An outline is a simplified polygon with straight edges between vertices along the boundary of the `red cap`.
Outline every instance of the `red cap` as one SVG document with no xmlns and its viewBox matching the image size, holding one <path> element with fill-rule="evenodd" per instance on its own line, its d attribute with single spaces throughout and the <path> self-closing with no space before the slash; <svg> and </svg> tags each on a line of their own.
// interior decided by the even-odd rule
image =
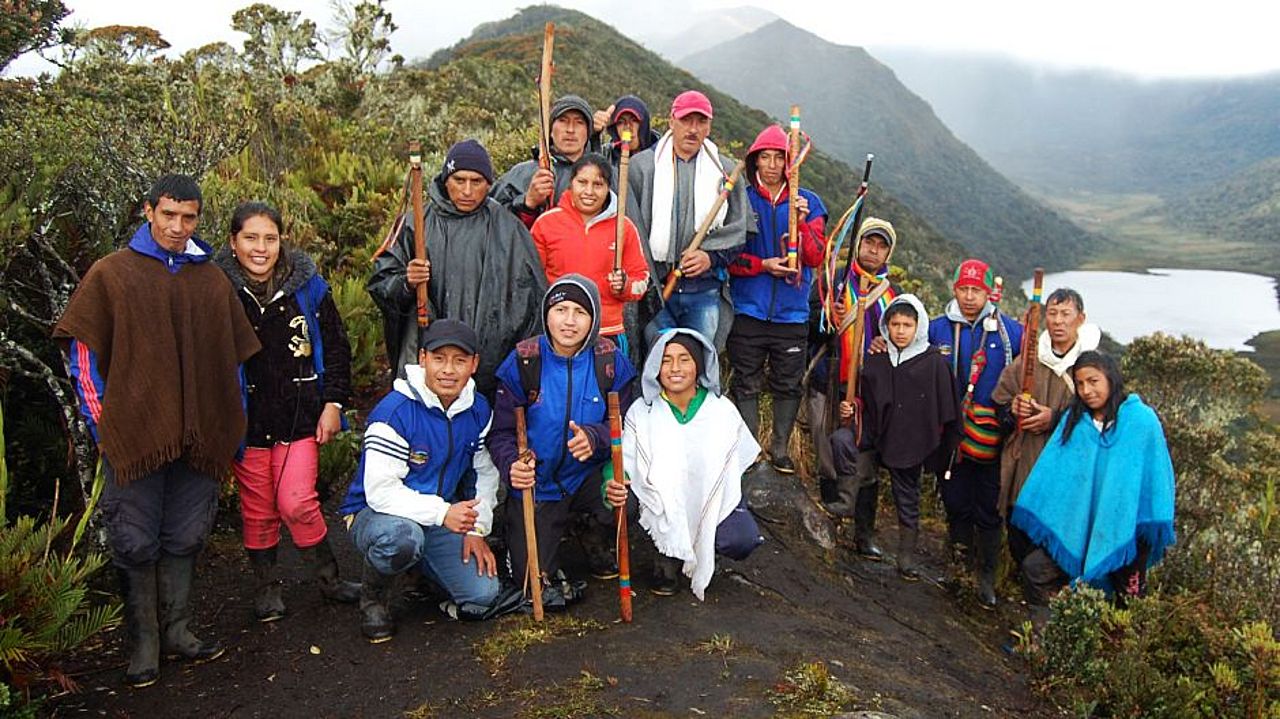
<svg viewBox="0 0 1280 719">
<path fill-rule="evenodd" d="M 979 287 L 991 293 L 994 284 L 990 268 L 985 262 L 977 259 L 966 259 L 958 267 L 953 278 L 953 288 L 968 286 Z"/>
<path fill-rule="evenodd" d="M 701 92 L 694 90 L 688 90 L 678 95 L 673 101 L 671 109 L 672 118 L 680 119 L 694 112 L 705 115 L 709 119 L 713 117 L 713 112 L 710 100 Z"/>
</svg>

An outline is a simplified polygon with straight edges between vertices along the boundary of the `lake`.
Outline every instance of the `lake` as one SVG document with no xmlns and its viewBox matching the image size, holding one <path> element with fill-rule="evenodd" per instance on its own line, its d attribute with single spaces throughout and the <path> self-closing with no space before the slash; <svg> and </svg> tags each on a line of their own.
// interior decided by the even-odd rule
<svg viewBox="0 0 1280 719">
<path fill-rule="evenodd" d="M 1119 342 L 1126 344 L 1137 337 L 1160 331 L 1175 335 L 1185 334 L 1203 340 L 1211 347 L 1241 351 L 1253 351 L 1245 342 L 1263 332 L 1280 329 L 1280 310 L 1275 279 L 1266 276 L 1236 272 L 1206 270 L 1150 269 L 1147 274 L 1110 271 L 1071 271 L 1044 275 L 1044 297 L 1059 287 L 1071 287 L 1082 295 L 1088 317 Z M 1024 292 L 1030 297 L 1032 283 L 1030 278 L 1023 283 Z"/>
</svg>

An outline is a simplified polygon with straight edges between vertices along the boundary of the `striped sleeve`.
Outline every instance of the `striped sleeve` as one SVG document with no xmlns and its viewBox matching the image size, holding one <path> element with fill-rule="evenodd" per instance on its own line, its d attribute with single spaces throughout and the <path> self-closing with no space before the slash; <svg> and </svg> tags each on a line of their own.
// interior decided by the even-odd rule
<svg viewBox="0 0 1280 719">
<path fill-rule="evenodd" d="M 420 493 L 404 483 L 408 470 L 409 444 L 391 425 L 384 422 L 372 422 L 366 430 L 363 444 L 364 464 L 363 483 L 367 505 L 378 512 L 403 517 L 424 525 L 442 526 L 450 504 L 438 495 Z"/>
<path fill-rule="evenodd" d="M 79 408 L 95 442 L 99 441 L 97 426 L 102 412 L 102 402 L 105 395 L 105 382 L 100 373 L 96 354 L 85 343 L 73 338 L 70 343 L 69 356 L 69 367 L 76 393 L 79 400 Z"/>
</svg>

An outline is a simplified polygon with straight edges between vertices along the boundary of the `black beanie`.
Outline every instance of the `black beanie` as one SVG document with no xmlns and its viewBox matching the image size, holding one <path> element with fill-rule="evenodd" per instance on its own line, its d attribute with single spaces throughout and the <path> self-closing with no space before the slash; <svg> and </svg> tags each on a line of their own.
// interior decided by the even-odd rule
<svg viewBox="0 0 1280 719">
<path fill-rule="evenodd" d="M 701 341 L 692 335 L 684 333 L 676 333 L 667 344 L 678 344 L 685 348 L 690 354 L 694 360 L 697 373 L 697 378 L 701 378 L 705 374 L 704 370 L 706 362 L 705 349 Z"/>
<path fill-rule="evenodd" d="M 569 301 L 575 302 L 590 314 L 594 321 L 594 313 L 592 300 L 586 291 L 579 285 L 571 281 L 564 281 L 553 285 L 545 297 L 543 309 L 544 325 L 546 316 L 554 306 L 562 302 Z"/>
<path fill-rule="evenodd" d="M 446 179 L 455 172 L 464 170 L 477 172 L 481 175 L 490 183 L 494 181 L 492 164 L 489 155 L 483 146 L 476 139 L 467 139 L 455 144 L 448 150 L 440 178 Z"/>
</svg>

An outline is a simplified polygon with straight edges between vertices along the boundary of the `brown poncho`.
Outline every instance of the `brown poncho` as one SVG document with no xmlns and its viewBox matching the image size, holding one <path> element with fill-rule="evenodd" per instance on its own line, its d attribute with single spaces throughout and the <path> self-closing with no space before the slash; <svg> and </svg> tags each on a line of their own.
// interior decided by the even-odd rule
<svg viewBox="0 0 1280 719">
<path fill-rule="evenodd" d="M 242 440 L 246 423 L 239 384 L 238 367 L 261 347 L 226 276 L 212 262 L 190 263 L 171 275 L 164 263 L 126 247 L 97 261 L 83 279 L 54 330 L 55 338 L 75 338 L 95 352 L 106 387 L 98 427 L 100 450 L 110 462 L 120 483 L 131 482 L 181 457 L 195 469 L 217 476 L 228 468 Z"/>
</svg>

